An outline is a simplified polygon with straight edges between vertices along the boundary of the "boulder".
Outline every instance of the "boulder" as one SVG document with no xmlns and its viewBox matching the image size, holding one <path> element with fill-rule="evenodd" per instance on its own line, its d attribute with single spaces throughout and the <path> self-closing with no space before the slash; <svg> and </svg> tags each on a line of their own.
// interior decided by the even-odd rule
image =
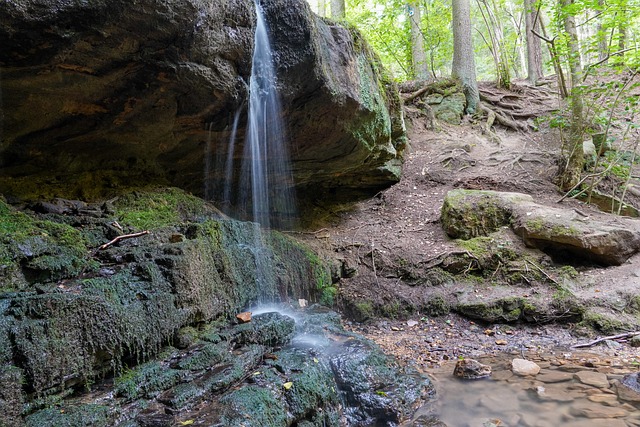
<svg viewBox="0 0 640 427">
<path fill-rule="evenodd" d="M 619 398 L 624 401 L 632 402 L 636 403 L 640 403 L 640 375 L 637 373 L 632 373 L 624 376 L 620 381 L 615 383 L 616 392 Z"/>
<path fill-rule="evenodd" d="M 71 2 L 63 0 L 5 1 L 0 11 L 0 83 L 3 102 L 0 194 L 25 199 L 59 196 L 92 200 L 151 183 L 169 183 L 200 195 L 205 191 L 204 163 L 211 162 L 211 186 L 218 186 L 225 168 L 215 162 L 227 159 L 234 118 L 239 111 L 235 157 L 242 157 L 253 40 L 256 8 L 251 0 L 208 2 L 200 0 L 160 0 Z M 295 181 L 301 196 L 322 197 L 325 192 L 349 197 L 374 191 L 398 181 L 405 138 L 401 104 L 393 83 L 358 32 L 316 16 L 304 0 L 266 0 L 261 3 L 271 30 L 275 63 Z"/>
<path fill-rule="evenodd" d="M 514 206 L 512 227 L 514 232 L 523 238 L 526 245 L 540 249 L 559 259 L 571 259 L 575 257 L 605 265 L 619 265 L 623 263 L 640 249 L 640 234 L 637 222 L 620 218 L 609 217 L 593 218 L 586 219 L 572 209 L 553 208 L 533 203 L 524 203 Z"/>
<path fill-rule="evenodd" d="M 588 219 L 572 209 L 555 208 L 536 203 L 530 196 L 523 194 L 457 189 L 448 193 L 443 204 L 441 216 L 443 227 L 449 236 L 453 238 L 468 239 L 479 236 L 486 236 L 500 228 L 510 226 L 514 233 L 521 238 L 527 246 L 537 248 L 557 259 L 577 259 L 607 265 L 620 265 L 640 249 L 640 225 L 637 221 L 603 214 L 593 214 Z"/>
</svg>

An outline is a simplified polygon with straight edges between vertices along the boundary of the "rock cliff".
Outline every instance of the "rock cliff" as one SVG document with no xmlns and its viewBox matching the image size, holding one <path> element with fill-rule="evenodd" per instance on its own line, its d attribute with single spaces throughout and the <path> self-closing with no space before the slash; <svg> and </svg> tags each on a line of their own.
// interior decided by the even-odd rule
<svg viewBox="0 0 640 427">
<path fill-rule="evenodd" d="M 240 110 L 237 137 L 240 146 L 245 136 L 247 87 L 251 70 L 255 13 L 251 0 L 177 0 L 103 1 L 23 0 L 4 1 L 0 13 L 0 85 L 2 106 L 0 156 L 0 193 L 20 199 L 60 197 L 88 200 L 97 199 L 149 183 L 170 184 L 200 195 L 203 191 L 205 152 L 209 143 L 213 159 L 226 158 L 234 115 Z M 398 180 L 405 137 L 399 98 L 393 84 L 356 30 L 318 18 L 302 0 L 265 0 L 263 6 L 271 31 L 283 111 L 297 189 L 300 197 L 349 196 L 377 190 Z M 214 184 L 222 177 L 215 161 L 212 173 Z M 235 157 L 243 155 L 239 147 Z"/>
</svg>

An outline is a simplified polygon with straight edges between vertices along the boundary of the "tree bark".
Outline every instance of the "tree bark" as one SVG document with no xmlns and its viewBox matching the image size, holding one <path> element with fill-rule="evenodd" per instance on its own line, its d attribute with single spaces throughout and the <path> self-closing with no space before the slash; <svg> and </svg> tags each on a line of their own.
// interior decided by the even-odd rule
<svg viewBox="0 0 640 427">
<path fill-rule="evenodd" d="M 466 111 L 469 115 L 475 113 L 478 107 L 479 97 L 472 39 L 470 13 L 470 0 L 452 0 L 452 21 L 454 45 L 454 50 L 452 66 L 452 77 L 459 79 L 462 83 L 467 103 Z"/>
<path fill-rule="evenodd" d="M 580 88 L 582 81 L 582 68 L 580 60 L 579 41 L 574 16 L 568 11 L 575 0 L 560 0 L 560 5 L 564 15 L 563 19 L 565 31 L 568 36 L 567 44 L 568 50 L 568 61 L 571 78 L 570 102 L 571 110 L 569 133 L 563 144 L 563 152 L 568 155 L 564 168 L 561 172 L 560 177 L 560 188 L 564 191 L 568 191 L 576 186 L 579 181 L 584 162 L 584 156 L 582 143 L 583 131 L 583 105 L 582 94 Z"/>
<path fill-rule="evenodd" d="M 408 19 L 410 20 L 411 34 L 412 59 L 413 73 L 415 78 L 421 80 L 425 80 L 429 79 L 430 75 L 426 58 L 426 53 L 424 47 L 424 41 L 420 26 L 421 24 L 421 14 L 420 3 L 415 0 L 408 4 L 407 5 L 407 9 Z"/>
<path fill-rule="evenodd" d="M 543 77 L 542 66 L 542 56 L 541 43 L 539 38 L 535 36 L 534 31 L 540 34 L 540 20 L 539 11 L 535 6 L 536 0 L 525 0 L 525 21 L 527 56 L 527 80 L 534 86 L 540 78 Z"/>
<path fill-rule="evenodd" d="M 598 61 L 603 64 L 606 64 L 609 56 L 609 46 L 608 46 L 606 30 L 603 24 L 604 18 L 603 10 L 604 8 L 604 0 L 598 0 L 598 11 L 600 14 L 597 19 L 597 31 L 596 35 L 598 48 Z"/>
<path fill-rule="evenodd" d="M 336 20 L 345 18 L 345 0 L 331 0 L 331 17 Z"/>
</svg>

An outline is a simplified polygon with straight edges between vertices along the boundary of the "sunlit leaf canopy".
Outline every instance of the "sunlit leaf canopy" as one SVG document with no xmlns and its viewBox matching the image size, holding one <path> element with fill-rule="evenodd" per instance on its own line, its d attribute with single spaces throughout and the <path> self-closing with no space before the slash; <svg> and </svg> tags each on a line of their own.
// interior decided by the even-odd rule
<svg viewBox="0 0 640 427">
<path fill-rule="evenodd" d="M 451 0 L 415 0 L 410 2 L 398 0 L 346 0 L 346 20 L 360 30 L 398 81 L 412 80 L 416 74 L 412 68 L 410 22 L 409 3 L 422 9 L 420 27 L 429 70 L 436 77 L 449 75 L 453 50 L 451 23 Z M 567 13 L 575 16 L 579 34 L 581 61 L 584 66 L 596 64 L 602 59 L 602 42 L 607 46 L 608 64 L 634 68 L 640 66 L 640 0 L 576 0 L 564 7 L 557 1 L 546 0 L 535 3 L 547 38 L 556 42 L 561 55 L 566 48 L 562 17 Z M 526 48 L 523 0 L 469 0 L 471 4 L 474 45 L 478 78 L 482 80 L 496 80 L 496 68 L 492 52 L 492 38 L 495 34 L 497 22 L 502 33 L 502 42 L 512 78 L 526 77 Z M 543 61 L 545 74 L 553 73 L 546 44 L 543 40 Z M 320 12 L 320 0 L 308 0 L 314 11 Z M 326 0 L 325 13 L 330 16 L 330 0 Z M 495 20 L 487 16 L 487 11 L 495 11 Z"/>
</svg>

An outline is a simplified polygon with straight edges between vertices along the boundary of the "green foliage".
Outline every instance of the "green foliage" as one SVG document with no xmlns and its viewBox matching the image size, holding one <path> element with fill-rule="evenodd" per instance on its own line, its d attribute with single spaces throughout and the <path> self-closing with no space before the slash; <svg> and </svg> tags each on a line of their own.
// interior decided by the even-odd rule
<svg viewBox="0 0 640 427">
<path fill-rule="evenodd" d="M 407 15 L 406 1 L 396 0 L 388 1 L 376 0 L 349 0 L 347 11 L 347 19 L 359 29 L 380 56 L 385 67 L 391 70 L 394 76 L 399 80 L 407 80 L 413 78 L 410 27 Z M 422 13 L 421 31 L 429 64 L 429 68 L 439 76 L 447 75 L 452 53 L 452 36 L 449 25 L 450 19 L 450 6 L 446 1 L 436 0 L 425 4 Z"/>
</svg>

